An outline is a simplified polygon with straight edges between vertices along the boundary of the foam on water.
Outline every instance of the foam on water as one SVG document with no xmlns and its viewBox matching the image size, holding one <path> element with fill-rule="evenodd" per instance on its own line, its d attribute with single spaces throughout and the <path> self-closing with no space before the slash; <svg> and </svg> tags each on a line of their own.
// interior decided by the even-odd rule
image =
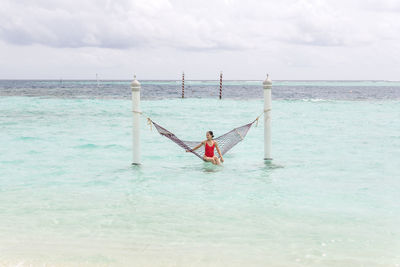
<svg viewBox="0 0 400 267">
<path fill-rule="evenodd" d="M 251 129 L 246 139 L 225 156 L 225 163 L 222 167 L 206 164 L 149 128 L 142 119 L 142 144 L 143 166 L 131 167 L 131 102 L 126 100 L 79 99 L 50 99 L 27 97 L 1 97 L 0 104 L 0 263 L 7 264 L 105 265 L 189 266 L 267 266 L 309 265 L 320 266 L 394 266 L 400 263 L 400 193 L 400 122 L 400 103 L 395 101 L 330 101 L 274 100 L 272 113 L 273 159 L 271 164 L 263 161 L 263 124 Z M 206 130 L 213 130 L 216 135 L 253 120 L 262 110 L 262 100 L 169 99 L 142 101 L 142 108 L 154 120 L 184 139 L 202 140 Z"/>
</svg>

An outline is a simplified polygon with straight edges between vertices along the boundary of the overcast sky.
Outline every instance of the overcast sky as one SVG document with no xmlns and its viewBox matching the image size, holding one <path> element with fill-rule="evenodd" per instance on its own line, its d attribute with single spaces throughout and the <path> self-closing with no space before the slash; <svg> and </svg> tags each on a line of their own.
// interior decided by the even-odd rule
<svg viewBox="0 0 400 267">
<path fill-rule="evenodd" d="M 225 79 L 264 79 L 266 72 L 270 73 L 272 79 L 377 79 L 400 80 L 400 0 L 223 0 L 47 0 L 0 0 L 0 79 L 74 79 L 94 79 L 97 72 L 101 79 L 130 79 L 135 72 L 139 79 L 178 79 L 184 69 L 187 79 L 218 79 L 219 71 L 223 70 Z"/>
</svg>

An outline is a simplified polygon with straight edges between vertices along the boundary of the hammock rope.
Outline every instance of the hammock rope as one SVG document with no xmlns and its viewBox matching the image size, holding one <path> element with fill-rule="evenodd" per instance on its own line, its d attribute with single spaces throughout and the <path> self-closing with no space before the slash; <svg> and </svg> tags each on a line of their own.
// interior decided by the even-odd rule
<svg viewBox="0 0 400 267">
<path fill-rule="evenodd" d="M 249 123 L 235 128 L 228 132 L 214 139 L 217 142 L 222 154 L 223 155 L 244 139 L 250 129 L 255 122 L 255 127 L 259 126 L 258 125 L 259 119 L 265 112 L 272 110 L 270 109 L 263 111 L 256 119 Z M 151 131 L 153 124 L 156 129 L 160 135 L 164 136 L 172 141 L 178 145 L 182 148 L 192 153 L 196 156 L 202 159 L 205 152 L 204 146 L 202 146 L 193 152 L 193 148 L 200 144 L 203 141 L 186 141 L 179 138 L 174 134 L 151 119 L 148 115 L 143 112 L 139 111 L 132 111 L 137 114 L 144 115 L 147 119 L 147 125 L 149 125 Z"/>
</svg>

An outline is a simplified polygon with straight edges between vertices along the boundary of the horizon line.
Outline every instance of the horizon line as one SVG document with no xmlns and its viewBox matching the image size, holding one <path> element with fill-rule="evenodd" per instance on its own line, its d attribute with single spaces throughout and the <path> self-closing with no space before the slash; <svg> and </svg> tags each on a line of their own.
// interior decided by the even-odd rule
<svg viewBox="0 0 400 267">
<path fill-rule="evenodd" d="M 98 79 L 100 80 L 92 79 L 61 79 L 63 78 L 57 79 L 41 79 L 37 78 L 31 79 L 24 78 L 20 79 L 14 79 L 0 78 L 0 81 L 100 81 L 98 82 L 105 81 L 131 81 L 134 79 Z M 352 82 L 363 81 L 384 82 L 400 82 L 400 80 L 370 79 L 366 80 L 360 79 L 317 79 L 289 79 L 270 79 L 273 81 L 298 81 L 302 82 L 307 81 L 337 81 Z M 181 81 L 181 79 L 137 79 L 140 81 Z M 262 81 L 265 79 L 223 79 L 223 81 Z M 185 81 L 214 81 L 219 82 L 219 79 L 185 79 Z"/>
</svg>

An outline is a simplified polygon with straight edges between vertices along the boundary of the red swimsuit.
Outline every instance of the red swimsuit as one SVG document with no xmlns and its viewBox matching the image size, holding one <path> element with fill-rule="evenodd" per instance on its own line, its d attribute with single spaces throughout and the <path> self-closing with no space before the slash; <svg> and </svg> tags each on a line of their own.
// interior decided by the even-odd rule
<svg viewBox="0 0 400 267">
<path fill-rule="evenodd" d="M 215 143 L 214 141 L 212 146 L 209 146 L 207 142 L 205 142 L 205 156 L 208 157 L 214 157 L 214 153 Z"/>
</svg>

